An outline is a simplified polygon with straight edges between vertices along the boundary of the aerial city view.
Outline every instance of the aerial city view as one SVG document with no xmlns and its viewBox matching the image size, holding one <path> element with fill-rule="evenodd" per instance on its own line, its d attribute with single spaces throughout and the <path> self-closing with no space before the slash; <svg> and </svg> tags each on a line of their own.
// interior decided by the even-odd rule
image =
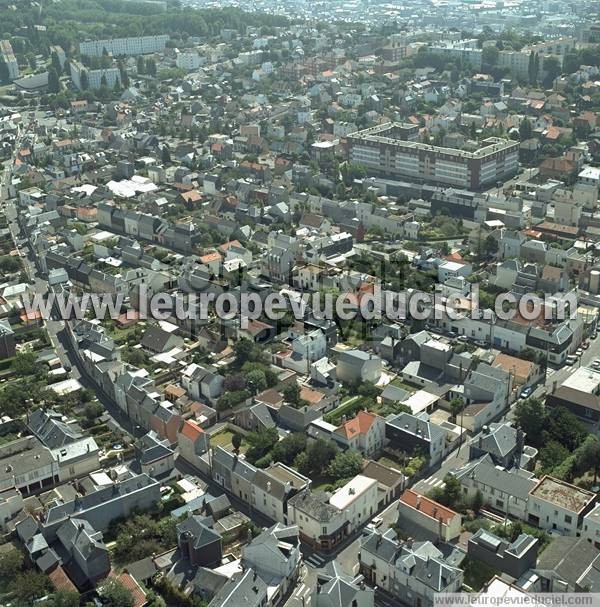
<svg viewBox="0 0 600 607">
<path fill-rule="evenodd" d="M 596 0 L 247 0 L 0 0 L 0 607 L 600 607 L 600 2 Z"/>
</svg>

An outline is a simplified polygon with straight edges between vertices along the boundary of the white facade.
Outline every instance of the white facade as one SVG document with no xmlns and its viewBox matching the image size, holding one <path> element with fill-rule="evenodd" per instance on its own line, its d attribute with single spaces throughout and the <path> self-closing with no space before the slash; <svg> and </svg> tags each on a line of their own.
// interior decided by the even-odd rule
<svg viewBox="0 0 600 607">
<path fill-rule="evenodd" d="M 5 529 L 7 522 L 23 509 L 23 499 L 20 491 L 13 489 L 8 489 L 0 493 L 0 528 Z"/>
<path fill-rule="evenodd" d="M 183 53 L 177 53 L 176 64 L 177 67 L 188 71 L 192 71 L 197 69 L 201 66 L 203 62 L 201 56 L 196 52 L 183 52 Z"/>
<path fill-rule="evenodd" d="M 544 529 L 558 531 L 565 535 L 574 536 L 578 534 L 583 515 L 595 499 L 595 494 L 546 475 L 530 492 L 527 507 L 528 522 Z"/>
<path fill-rule="evenodd" d="M 103 84 L 103 79 L 107 87 L 113 88 L 116 83 L 121 83 L 121 76 L 119 68 L 116 67 L 104 69 L 88 69 L 75 60 L 70 63 L 71 79 L 74 85 L 80 90 L 84 90 L 84 78 L 83 74 L 86 73 L 88 81 L 87 89 L 92 90 L 99 89 Z"/>
<path fill-rule="evenodd" d="M 292 347 L 293 351 L 304 358 L 313 362 L 322 358 L 326 355 L 327 346 L 325 334 L 320 329 L 316 329 L 306 334 L 300 335 L 293 340 Z"/>
<path fill-rule="evenodd" d="M 333 506 L 345 512 L 346 518 L 350 523 L 349 533 L 356 529 L 372 516 L 374 515 L 377 509 L 378 498 L 378 484 L 376 480 L 358 474 L 357 476 L 335 492 L 330 498 L 329 503 Z"/>
<path fill-rule="evenodd" d="M 0 53 L 7 67 L 8 71 L 8 76 L 10 81 L 20 78 L 20 73 L 17 61 L 10 43 L 8 40 L 2 40 L 0 43 Z"/>
<path fill-rule="evenodd" d="M 582 536 L 592 543 L 595 547 L 600 549 L 600 504 L 597 504 L 588 514 L 584 516 L 581 532 Z"/>
<path fill-rule="evenodd" d="M 131 37 L 125 38 L 107 39 L 81 42 L 79 46 L 80 54 L 83 55 L 99 57 L 103 55 L 104 51 L 115 56 L 148 54 L 163 51 L 169 38 L 169 35 L 157 35 L 153 36 Z"/>
</svg>

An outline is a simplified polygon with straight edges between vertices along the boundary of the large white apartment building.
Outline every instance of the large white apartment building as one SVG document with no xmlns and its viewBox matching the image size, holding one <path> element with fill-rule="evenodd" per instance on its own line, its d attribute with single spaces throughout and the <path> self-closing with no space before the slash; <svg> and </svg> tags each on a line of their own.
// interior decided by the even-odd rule
<svg viewBox="0 0 600 607">
<path fill-rule="evenodd" d="M 441 185 L 448 185 L 473 190 L 477 190 L 489 185 L 493 185 L 514 175 L 518 168 L 518 142 L 491 137 L 483 141 L 481 147 L 473 152 L 421 143 L 415 140 L 415 131 L 410 126 L 393 123 L 387 123 L 348 135 L 347 140 L 349 160 L 361 164 L 371 173 L 379 174 L 390 179 L 399 179 Z"/>
<path fill-rule="evenodd" d="M 538 55 L 540 62 L 540 69 L 543 73 L 543 66 L 544 58 L 550 56 L 558 58 L 561 63 L 564 55 L 575 47 L 575 38 L 564 37 L 534 44 L 517 51 L 504 50 L 498 52 L 498 67 L 507 68 L 514 74 L 523 77 L 528 75 L 530 56 L 532 52 Z M 480 68 L 482 64 L 482 49 L 477 47 L 477 39 L 469 39 L 457 41 L 448 41 L 429 47 L 432 52 L 451 58 L 459 59 L 475 68 Z"/>
<path fill-rule="evenodd" d="M 18 64 L 11 45 L 8 40 L 2 40 L 0 43 L 0 53 L 8 69 L 8 76 L 10 81 L 20 78 L 20 74 Z"/>
<path fill-rule="evenodd" d="M 169 35 L 157 35 L 153 36 L 148 36 L 121 38 L 87 41 L 81 42 L 79 46 L 80 55 L 94 56 L 98 57 L 103 55 L 105 51 L 113 56 L 150 54 L 164 50 L 166 44 L 169 39 Z"/>
<path fill-rule="evenodd" d="M 88 89 L 89 90 L 95 90 L 101 87 L 104 79 L 107 87 L 113 88 L 117 82 L 121 83 L 121 76 L 119 68 L 115 67 L 103 69 L 89 69 L 83 66 L 79 61 L 71 60 L 70 65 L 71 79 L 75 86 L 80 90 Z M 85 73 L 87 76 L 87 87 L 85 84 Z"/>
</svg>

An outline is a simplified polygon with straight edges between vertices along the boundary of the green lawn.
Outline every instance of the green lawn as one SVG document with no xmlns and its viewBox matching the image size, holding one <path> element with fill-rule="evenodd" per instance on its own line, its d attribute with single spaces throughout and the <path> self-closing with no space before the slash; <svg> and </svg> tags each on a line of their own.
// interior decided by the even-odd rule
<svg viewBox="0 0 600 607">
<path fill-rule="evenodd" d="M 221 430 L 215 434 L 210 436 L 210 443 L 212 447 L 220 446 L 229 451 L 233 451 L 232 439 L 234 434 L 231 430 Z M 244 453 L 248 450 L 248 445 L 242 437 L 242 443 L 240 449 L 240 453 Z"/>
<path fill-rule="evenodd" d="M 396 377 L 393 381 L 392 379 L 391 385 L 406 390 L 410 392 L 417 390 L 417 388 L 403 381 L 400 377 Z"/>
<path fill-rule="evenodd" d="M 468 556 L 464 563 L 464 583 L 475 591 L 480 591 L 484 585 L 492 579 L 495 575 L 499 575 L 502 573 L 482 562 L 469 559 Z"/>
</svg>

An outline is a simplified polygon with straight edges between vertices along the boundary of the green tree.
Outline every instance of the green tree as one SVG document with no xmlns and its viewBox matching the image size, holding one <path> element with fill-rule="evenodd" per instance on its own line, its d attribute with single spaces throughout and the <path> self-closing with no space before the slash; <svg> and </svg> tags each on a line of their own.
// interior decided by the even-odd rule
<svg viewBox="0 0 600 607">
<path fill-rule="evenodd" d="M 8 67 L 8 66 L 5 61 L 1 56 L 0 59 L 0 83 L 5 84 L 9 83 L 10 73 Z"/>
<path fill-rule="evenodd" d="M 532 136 L 532 125 L 528 118 L 524 118 L 521 122 L 519 126 L 519 137 L 521 141 L 529 140 Z"/>
<path fill-rule="evenodd" d="M 151 76 L 156 76 L 157 72 L 156 62 L 151 58 L 146 59 L 146 64 L 145 69 L 147 74 Z"/>
<path fill-rule="evenodd" d="M 99 592 L 102 597 L 106 600 L 109 607 L 134 607 L 134 599 L 131 591 L 127 588 L 117 579 L 111 578 L 100 588 Z"/>
<path fill-rule="evenodd" d="M 516 424 L 527 436 L 528 444 L 538 448 L 542 443 L 542 436 L 540 430 L 543 426 L 546 418 L 546 411 L 541 401 L 536 398 L 529 398 L 518 403 L 515 409 L 514 417 Z"/>
<path fill-rule="evenodd" d="M 550 474 L 553 469 L 564 461 L 569 455 L 568 449 L 555 440 L 550 440 L 540 449 L 539 456 L 539 461 L 544 471 Z"/>
<path fill-rule="evenodd" d="M 9 589 L 16 599 L 18 604 L 27 605 L 33 605 L 36 599 L 43 597 L 50 591 L 51 587 L 50 579 L 44 574 L 31 570 L 27 570 L 17 574 L 9 585 Z"/>
<path fill-rule="evenodd" d="M 51 67 L 55 70 L 58 75 L 62 75 L 62 68 L 59 57 L 58 57 L 57 53 L 53 51 L 51 54 Z"/>
<path fill-rule="evenodd" d="M 282 391 L 285 401 L 292 405 L 296 405 L 299 403 L 301 390 L 297 382 L 295 380 L 287 384 L 286 384 Z"/>
<path fill-rule="evenodd" d="M 48 89 L 49 93 L 55 94 L 59 93 L 61 89 L 61 85 L 58 73 L 53 66 L 48 71 Z"/>
<path fill-rule="evenodd" d="M 79 607 L 80 601 L 80 597 L 79 593 L 71 591 L 65 590 L 59 590 L 52 595 L 49 602 L 49 607 Z"/>
<path fill-rule="evenodd" d="M 88 90 L 89 86 L 89 78 L 87 70 L 83 70 L 81 73 L 80 77 L 80 81 L 81 89 L 84 91 Z"/>
<path fill-rule="evenodd" d="M 456 397 L 450 401 L 450 410 L 452 417 L 453 421 L 456 422 L 457 417 L 459 413 L 463 410 L 464 406 L 464 402 L 463 402 L 462 398 Z"/>
<path fill-rule="evenodd" d="M 266 389 L 267 385 L 267 382 L 265 374 L 262 370 L 256 369 L 246 374 L 246 383 L 249 389 L 255 394 L 262 391 Z"/>
<path fill-rule="evenodd" d="M 246 458 L 250 463 L 254 463 L 268 454 L 279 440 L 279 436 L 276 426 L 268 429 L 254 432 L 251 432 L 246 438 L 246 442 L 249 446 L 249 447 L 246 453 Z"/>
<path fill-rule="evenodd" d="M 472 503 L 471 506 L 472 510 L 477 514 L 479 513 L 482 508 L 484 504 L 484 501 L 482 492 L 478 489 L 473 497 Z"/>
<path fill-rule="evenodd" d="M 34 375 L 38 372 L 39 368 L 36 362 L 36 355 L 32 352 L 23 352 L 17 354 L 13 360 L 11 366 L 14 374 L 20 377 L 26 377 Z"/>
<path fill-rule="evenodd" d="M 545 441 L 554 440 L 565 446 L 569 451 L 573 451 L 581 444 L 588 434 L 587 430 L 583 423 L 572 413 L 564 407 L 553 407 L 545 419 L 543 436 Z"/>
<path fill-rule="evenodd" d="M 363 457 L 357 452 L 348 450 L 338 452 L 327 468 L 328 474 L 337 480 L 352 478 L 361 472 L 363 468 Z"/>
<path fill-rule="evenodd" d="M 241 434 L 235 432 L 232 436 L 232 445 L 236 454 L 239 453 L 242 442 L 242 438 Z"/>
<path fill-rule="evenodd" d="M 482 51 L 482 64 L 489 69 L 490 68 L 496 66 L 498 61 L 499 56 L 499 52 L 497 46 L 486 46 Z"/>
<path fill-rule="evenodd" d="M 7 551 L 0 553 L 0 592 L 6 592 L 10 584 L 21 570 L 22 570 L 24 562 L 23 552 L 14 548 Z"/>
<path fill-rule="evenodd" d="M 487 259 L 491 259 L 498 251 L 499 246 L 497 241 L 492 234 L 489 234 L 484 241 L 483 246 L 484 253 Z"/>
<path fill-rule="evenodd" d="M 272 451 L 273 460 L 281 462 L 287 465 L 292 465 L 297 456 L 305 450 L 307 445 L 307 435 L 304 433 L 290 433 L 275 445 Z"/>
<path fill-rule="evenodd" d="M 462 488 L 459 480 L 454 476 L 449 474 L 445 476 L 444 481 L 445 485 L 443 491 L 443 504 L 458 510 L 462 495 Z"/>
<path fill-rule="evenodd" d="M 544 86 L 548 87 L 552 86 L 554 81 L 561 73 L 561 65 L 558 59 L 554 56 L 550 56 L 545 58 L 543 64 L 544 78 L 543 82 Z"/>
</svg>

